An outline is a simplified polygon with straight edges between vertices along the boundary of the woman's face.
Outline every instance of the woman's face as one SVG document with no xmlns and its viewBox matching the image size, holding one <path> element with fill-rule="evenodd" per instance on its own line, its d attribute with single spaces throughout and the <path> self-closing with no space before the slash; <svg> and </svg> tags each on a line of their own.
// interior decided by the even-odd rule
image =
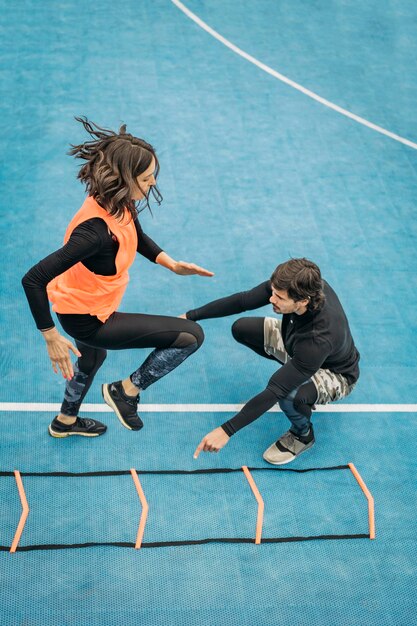
<svg viewBox="0 0 417 626">
<path fill-rule="evenodd" d="M 141 174 L 136 178 L 136 186 L 132 192 L 132 200 L 137 201 L 141 200 L 145 197 L 147 197 L 152 186 L 156 185 L 156 180 L 154 176 L 155 169 L 156 165 L 155 158 L 152 156 L 152 160 L 148 168 Z"/>
</svg>

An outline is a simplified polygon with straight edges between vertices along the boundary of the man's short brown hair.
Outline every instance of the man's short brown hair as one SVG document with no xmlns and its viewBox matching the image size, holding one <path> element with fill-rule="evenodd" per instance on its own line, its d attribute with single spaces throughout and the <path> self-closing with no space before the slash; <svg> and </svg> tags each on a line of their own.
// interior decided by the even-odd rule
<svg viewBox="0 0 417 626">
<path fill-rule="evenodd" d="M 295 258 L 280 264 L 274 271 L 271 277 L 272 286 L 277 290 L 285 290 L 290 298 L 296 302 L 307 299 L 309 300 L 307 308 L 313 311 L 320 309 L 324 302 L 325 298 L 323 290 L 323 283 L 319 267 L 311 261 L 305 258 Z"/>
</svg>

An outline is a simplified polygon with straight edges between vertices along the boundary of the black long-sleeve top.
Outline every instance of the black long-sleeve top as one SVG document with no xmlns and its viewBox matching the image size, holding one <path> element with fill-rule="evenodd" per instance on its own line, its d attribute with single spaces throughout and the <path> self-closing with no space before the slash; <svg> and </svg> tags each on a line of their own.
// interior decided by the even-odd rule
<svg viewBox="0 0 417 626">
<path fill-rule="evenodd" d="M 22 279 L 22 283 L 37 327 L 41 330 L 52 328 L 54 324 L 51 314 L 46 287 L 51 280 L 80 261 L 92 272 L 106 276 L 114 275 L 116 271 L 115 259 L 119 246 L 117 239 L 109 230 L 106 223 L 100 218 L 92 218 L 83 222 L 74 229 L 68 241 L 65 245 L 42 260 L 30 269 Z M 73 315 L 65 314 L 67 331 L 73 329 L 78 338 L 86 337 L 103 325 L 97 317 L 86 314 Z M 138 241 L 137 252 L 154 263 L 157 257 L 162 250 L 149 236 L 144 233 L 137 218 L 134 223 L 136 228 Z"/>
<path fill-rule="evenodd" d="M 337 295 L 325 280 L 324 285 L 325 302 L 319 311 L 308 311 L 301 315 L 293 314 L 284 314 L 282 320 L 282 335 L 286 351 L 291 358 L 271 377 L 265 390 L 250 400 L 237 415 L 222 426 L 226 433 L 230 436 L 259 417 L 268 410 L 280 399 L 285 397 L 293 390 L 311 378 L 320 368 L 329 369 L 344 376 L 351 385 L 359 378 L 359 354 L 354 344 L 347 319 Z M 204 306 L 187 312 L 187 318 L 195 321 L 203 319 L 226 316 L 261 307 L 269 303 L 271 295 L 271 284 L 269 280 L 248 291 L 242 292 L 211 302 Z"/>
</svg>

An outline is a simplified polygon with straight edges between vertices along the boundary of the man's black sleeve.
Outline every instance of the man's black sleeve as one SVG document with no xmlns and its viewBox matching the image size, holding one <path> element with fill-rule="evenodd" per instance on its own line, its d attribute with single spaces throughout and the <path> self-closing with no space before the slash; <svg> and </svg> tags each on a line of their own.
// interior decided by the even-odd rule
<svg viewBox="0 0 417 626">
<path fill-rule="evenodd" d="M 246 403 L 239 413 L 230 420 L 221 425 L 222 428 L 226 433 L 230 437 L 238 431 L 254 421 L 274 406 L 277 401 L 275 394 L 267 388 Z"/>
<path fill-rule="evenodd" d="M 144 232 L 138 220 L 139 219 L 135 219 L 135 224 L 137 235 L 138 241 L 137 252 L 152 262 L 156 263 L 156 258 L 163 250 L 146 234 Z"/>
<path fill-rule="evenodd" d="M 322 365 L 331 349 L 330 345 L 326 342 L 317 342 L 310 340 L 298 346 L 293 358 L 275 372 L 270 379 L 266 389 L 248 402 L 237 415 L 222 425 L 223 430 L 230 436 L 257 419 L 281 399 L 286 397 L 292 391 L 310 379 Z"/>
<path fill-rule="evenodd" d="M 268 280 L 248 291 L 240 292 L 234 294 L 211 302 L 199 308 L 186 312 L 186 318 L 195 321 L 204 319 L 222 317 L 231 315 L 259 308 L 269 303 L 271 295 L 271 282 Z"/>
</svg>

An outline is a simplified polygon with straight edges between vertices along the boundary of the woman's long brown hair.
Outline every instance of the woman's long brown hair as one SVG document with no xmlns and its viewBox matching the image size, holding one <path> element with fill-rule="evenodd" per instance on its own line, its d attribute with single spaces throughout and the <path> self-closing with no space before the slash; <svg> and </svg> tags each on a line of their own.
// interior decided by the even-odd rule
<svg viewBox="0 0 417 626">
<path fill-rule="evenodd" d="M 159 172 L 159 163 L 154 148 L 142 139 L 136 137 L 126 132 L 126 125 L 121 126 L 119 133 L 101 127 L 89 121 L 84 117 L 75 117 L 77 121 L 81 123 L 93 139 L 78 145 L 72 145 L 69 154 L 86 162 L 81 166 L 77 177 L 85 184 L 87 193 L 96 199 L 99 204 L 111 215 L 120 220 L 128 210 L 133 218 L 137 217 L 140 205 L 132 199 L 132 191 L 137 185 L 137 177 L 144 172 L 151 164 L 153 156 L 156 165 L 154 175 L 156 179 Z M 153 195 L 158 204 L 162 201 L 162 197 L 157 187 L 153 186 L 142 202 L 145 208 L 149 208 L 149 192 Z"/>
</svg>

